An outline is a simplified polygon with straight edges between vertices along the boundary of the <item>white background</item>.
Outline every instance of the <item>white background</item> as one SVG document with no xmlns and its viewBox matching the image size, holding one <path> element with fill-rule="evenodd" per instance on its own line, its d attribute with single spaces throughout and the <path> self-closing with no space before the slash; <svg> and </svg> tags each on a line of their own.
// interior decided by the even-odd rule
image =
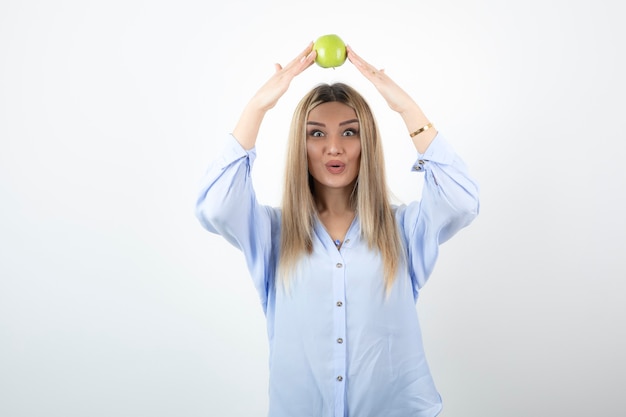
<svg viewBox="0 0 626 417">
<path fill-rule="evenodd" d="M 623 416 L 623 390 L 626 385 L 625 220 L 624 56 L 626 33 L 618 1 L 398 1 L 222 1 L 65 1 L 4 0 L 0 5 L 0 413 L 7 417 L 264 416 L 267 408 L 267 346 L 262 312 L 239 251 L 202 229 L 193 214 L 200 177 L 249 98 L 272 73 L 274 62 L 287 63 L 320 34 L 337 33 L 365 59 L 385 70 L 412 95 L 467 162 L 481 185 L 481 214 L 473 224 L 443 246 L 439 263 L 418 304 L 430 366 L 445 403 L 442 417 Z M 374 109 L 385 139 L 390 185 L 400 201 L 418 198 L 419 176 L 408 171 L 415 155 L 401 120 L 349 63 L 334 70 L 312 67 L 300 77 L 266 119 L 260 135 L 254 176 L 261 202 L 279 204 L 286 135 L 293 108 L 302 95 L 320 81 L 346 81 L 362 91 Z"/>
</svg>

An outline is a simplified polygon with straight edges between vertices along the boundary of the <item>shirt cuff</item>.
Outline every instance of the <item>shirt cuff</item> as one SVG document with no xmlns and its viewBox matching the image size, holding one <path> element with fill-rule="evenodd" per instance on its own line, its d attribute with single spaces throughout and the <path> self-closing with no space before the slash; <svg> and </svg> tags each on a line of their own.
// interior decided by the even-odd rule
<svg viewBox="0 0 626 417">
<path fill-rule="evenodd" d="M 424 153 L 418 153 L 418 157 L 412 168 L 413 171 L 424 171 L 424 166 L 426 161 L 430 161 L 447 166 L 453 162 L 456 154 L 451 145 L 439 131 Z"/>
<path fill-rule="evenodd" d="M 252 165 L 256 157 L 256 147 L 249 150 L 244 149 L 234 136 L 235 135 L 229 134 L 225 145 L 222 151 L 221 158 L 224 164 L 224 165 L 228 165 L 242 158 L 248 158 L 250 166 Z"/>
</svg>

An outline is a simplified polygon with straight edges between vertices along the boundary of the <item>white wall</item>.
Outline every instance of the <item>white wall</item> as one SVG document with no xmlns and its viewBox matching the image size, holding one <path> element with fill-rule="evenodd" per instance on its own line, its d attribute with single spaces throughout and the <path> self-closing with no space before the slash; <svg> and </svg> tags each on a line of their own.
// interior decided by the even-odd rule
<svg viewBox="0 0 626 417">
<path fill-rule="evenodd" d="M 220 238 L 202 230 L 192 211 L 200 176 L 249 97 L 272 74 L 274 62 L 286 63 L 319 35 L 336 32 L 363 57 L 386 71 L 417 99 L 431 119 L 461 153 L 482 185 L 482 212 L 476 221 L 443 247 L 438 267 L 422 294 L 419 306 L 430 365 L 445 402 L 443 417 L 616 416 L 622 408 L 621 392 L 626 383 L 625 342 L 625 182 L 624 161 L 625 32 L 617 1 L 409 1 L 321 0 L 316 2 L 231 0 L 217 6 L 201 0 L 8 1 L 0 3 L 0 415 L 9 417 L 54 416 L 264 416 L 267 404 L 267 351 L 263 315 L 239 253 Z M 285 138 L 292 110 L 299 98 L 317 82 L 342 80 L 360 89 L 374 108 L 387 141 L 386 153 L 392 190 L 403 200 L 416 198 L 415 176 L 408 171 L 414 155 L 402 122 L 349 63 L 334 70 L 313 67 L 296 80 L 262 126 L 255 169 L 259 198 L 269 204 L 279 204 Z"/>
</svg>

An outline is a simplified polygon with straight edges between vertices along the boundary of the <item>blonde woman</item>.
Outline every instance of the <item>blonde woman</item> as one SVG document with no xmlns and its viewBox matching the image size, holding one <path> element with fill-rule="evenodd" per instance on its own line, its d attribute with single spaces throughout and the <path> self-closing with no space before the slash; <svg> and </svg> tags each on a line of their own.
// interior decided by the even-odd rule
<svg viewBox="0 0 626 417">
<path fill-rule="evenodd" d="M 431 417 L 439 414 L 442 404 L 425 359 L 416 309 L 417 294 L 433 270 L 440 245 L 473 220 L 478 212 L 478 187 L 463 161 L 433 126 L 414 100 L 381 70 L 377 70 L 348 47 L 348 60 L 373 84 L 393 110 L 400 114 L 418 153 L 414 169 L 424 176 L 422 199 L 406 205 L 392 205 L 388 198 L 381 139 L 369 106 L 360 94 L 346 84 L 319 85 L 312 89 L 296 107 L 290 130 L 282 208 L 261 205 L 256 199 L 251 180 L 251 169 L 256 156 L 255 141 L 264 116 L 286 91 L 293 78 L 313 64 L 316 55 L 311 44 L 285 67 L 277 65 L 275 74 L 253 95 L 228 139 L 228 145 L 207 171 L 197 203 L 197 217 L 207 230 L 221 235 L 243 252 L 266 317 L 270 351 L 269 417 Z"/>
</svg>

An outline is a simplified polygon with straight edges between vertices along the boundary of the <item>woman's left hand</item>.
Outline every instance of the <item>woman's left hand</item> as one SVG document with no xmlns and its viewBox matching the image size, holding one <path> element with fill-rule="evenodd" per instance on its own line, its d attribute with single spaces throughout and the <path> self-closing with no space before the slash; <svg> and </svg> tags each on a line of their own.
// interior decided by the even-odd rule
<svg viewBox="0 0 626 417">
<path fill-rule="evenodd" d="M 414 132 L 411 137 L 416 148 L 420 153 L 424 153 L 438 132 L 433 128 L 428 119 L 416 102 L 386 74 L 384 70 L 376 68 L 357 55 L 348 45 L 347 48 L 347 56 L 349 60 L 367 79 L 371 81 L 386 101 L 390 108 L 400 114 L 405 123 L 409 133 Z M 426 131 L 422 129 L 428 124 L 432 127 Z"/>
<path fill-rule="evenodd" d="M 351 47 L 347 45 L 347 58 L 367 79 L 371 81 L 386 101 L 391 109 L 402 114 L 418 106 L 413 99 L 385 73 L 384 69 L 378 69 L 367 62 L 353 51 Z"/>
</svg>

